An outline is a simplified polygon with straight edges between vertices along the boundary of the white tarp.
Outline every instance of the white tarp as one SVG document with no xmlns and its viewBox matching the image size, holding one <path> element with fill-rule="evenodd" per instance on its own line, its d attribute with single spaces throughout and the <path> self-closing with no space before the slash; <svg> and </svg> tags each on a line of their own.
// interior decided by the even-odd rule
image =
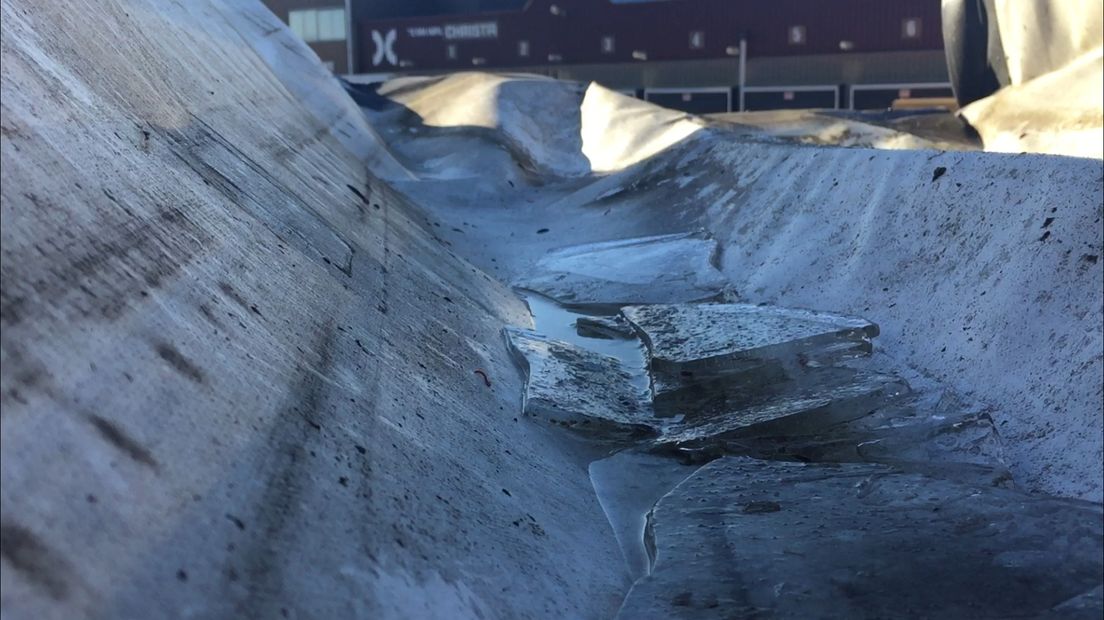
<svg viewBox="0 0 1104 620">
<path fill-rule="evenodd" d="M 1035 152 L 1099 158 L 1104 157 L 1104 55 L 1101 48 L 1104 5 L 1098 0 L 997 1 L 995 16 L 1011 85 L 986 98 L 966 106 L 960 113 L 979 133 L 987 150 L 1003 152 Z"/>
</svg>

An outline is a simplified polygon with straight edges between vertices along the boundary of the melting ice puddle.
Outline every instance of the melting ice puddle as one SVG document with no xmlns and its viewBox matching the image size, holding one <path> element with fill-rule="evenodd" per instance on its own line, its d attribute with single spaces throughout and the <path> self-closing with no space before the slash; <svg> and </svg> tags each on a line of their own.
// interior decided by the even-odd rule
<svg viewBox="0 0 1104 620">
<path fill-rule="evenodd" d="M 697 470 L 696 466 L 682 465 L 670 458 L 629 450 L 592 463 L 589 467 L 589 475 L 594 489 L 624 557 L 629 574 L 634 581 L 649 574 L 654 558 L 645 541 L 645 532 L 649 513 L 658 501 L 679 483 Z"/>
<path fill-rule="evenodd" d="M 567 342 L 600 354 L 618 359 L 633 376 L 632 384 L 640 389 L 650 391 L 650 377 L 648 373 L 644 347 L 638 338 L 601 338 L 579 335 L 576 323 L 580 318 L 616 315 L 620 309 L 616 306 L 596 305 L 589 307 L 590 312 L 569 308 L 543 295 L 529 290 L 519 289 L 518 293 L 526 301 L 533 319 L 535 331 L 550 338 Z"/>
</svg>

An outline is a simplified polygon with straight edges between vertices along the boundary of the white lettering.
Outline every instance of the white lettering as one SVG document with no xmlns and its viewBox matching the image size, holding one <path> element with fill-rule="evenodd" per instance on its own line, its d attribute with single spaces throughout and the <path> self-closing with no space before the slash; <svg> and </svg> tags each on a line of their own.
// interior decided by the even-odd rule
<svg viewBox="0 0 1104 620">
<path fill-rule="evenodd" d="M 443 29 L 439 26 L 430 26 L 426 27 L 421 26 L 417 27 L 412 27 L 407 29 L 408 35 L 413 38 L 424 38 L 439 37 L 443 36 Z"/>
<path fill-rule="evenodd" d="M 444 37 L 449 40 L 478 39 L 482 39 L 497 38 L 498 34 L 497 27 L 497 22 L 479 22 L 477 23 L 449 24 L 444 26 Z"/>
</svg>

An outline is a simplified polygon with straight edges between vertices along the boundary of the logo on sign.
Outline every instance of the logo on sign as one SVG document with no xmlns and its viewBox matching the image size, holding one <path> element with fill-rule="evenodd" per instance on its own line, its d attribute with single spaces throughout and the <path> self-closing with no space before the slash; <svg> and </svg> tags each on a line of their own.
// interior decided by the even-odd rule
<svg viewBox="0 0 1104 620">
<path fill-rule="evenodd" d="M 393 47 L 397 37 L 397 33 L 395 29 L 391 29 L 384 36 L 378 30 L 373 30 L 371 34 L 372 39 L 375 45 L 375 51 L 372 58 L 372 62 L 373 66 L 378 66 L 385 58 L 390 65 L 398 65 L 398 59 Z"/>
</svg>

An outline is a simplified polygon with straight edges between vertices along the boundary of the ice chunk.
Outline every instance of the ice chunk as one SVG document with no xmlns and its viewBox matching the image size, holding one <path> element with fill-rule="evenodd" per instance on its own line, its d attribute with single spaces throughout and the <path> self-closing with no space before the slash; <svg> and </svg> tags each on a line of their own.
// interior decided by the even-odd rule
<svg viewBox="0 0 1104 620">
<path fill-rule="evenodd" d="M 612 304 L 685 302 L 713 298 L 725 288 L 726 280 L 713 264 L 712 259 L 717 249 L 715 241 L 698 234 L 680 233 L 572 246 L 550 252 L 539 260 L 533 276 L 516 283 L 520 287 L 537 291 L 565 303 L 603 303 Z"/>
<path fill-rule="evenodd" d="M 1094 604 L 1093 593 L 1103 578 L 1104 531 L 1102 506 L 1079 501 L 1029 495 L 998 487 L 971 484 L 870 464 L 808 465 L 728 457 L 701 468 L 659 501 L 648 522 L 656 553 L 653 573 L 633 585 L 620 611 L 619 618 L 938 618 L 1081 617 Z"/>
<path fill-rule="evenodd" d="M 694 448 L 734 438 L 761 435 L 803 435 L 870 414 L 890 400 L 908 393 L 909 389 L 904 381 L 894 376 L 862 372 L 847 368 L 828 368 L 805 372 L 794 378 L 771 384 L 740 384 L 722 380 L 697 385 L 657 397 L 655 403 L 656 414 L 663 417 L 682 415 L 682 421 L 667 428 L 658 442 Z"/>
<path fill-rule="evenodd" d="M 610 436 L 648 434 L 651 427 L 645 422 L 652 417 L 648 393 L 618 359 L 591 351 L 567 342 L 553 339 L 530 330 L 509 327 L 504 330 L 509 346 L 528 371 L 523 407 L 526 414 L 544 418 L 572 428 L 593 430 Z"/>
<path fill-rule="evenodd" d="M 661 304 L 626 306 L 621 312 L 635 327 L 649 349 L 652 369 L 668 383 L 686 382 L 688 377 L 753 371 L 775 362 L 803 367 L 824 365 L 852 357 L 868 355 L 872 349 L 870 339 L 878 334 L 878 326 L 864 319 L 804 310 L 744 304 Z"/>
</svg>

